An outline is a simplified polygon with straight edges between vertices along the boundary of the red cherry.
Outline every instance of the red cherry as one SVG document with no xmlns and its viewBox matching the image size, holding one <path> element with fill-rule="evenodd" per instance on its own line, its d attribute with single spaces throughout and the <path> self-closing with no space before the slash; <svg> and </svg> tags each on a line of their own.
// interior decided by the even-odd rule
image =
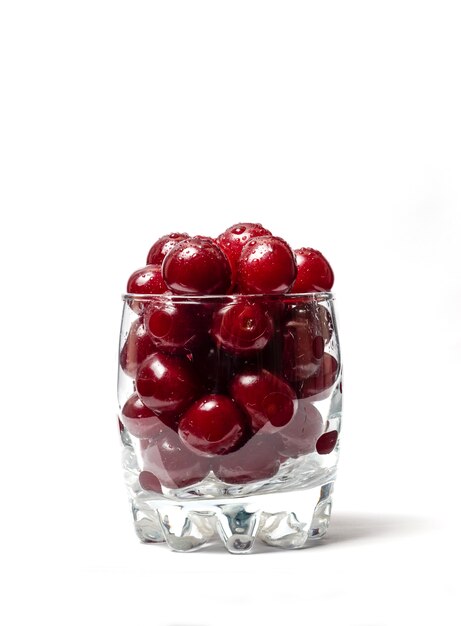
<svg viewBox="0 0 461 626">
<path fill-rule="evenodd" d="M 217 345 L 234 354 L 239 355 L 251 354 L 261 350 L 265 347 L 273 335 L 274 331 L 273 321 L 266 308 L 262 304 L 245 302 L 244 301 L 226 305 L 214 314 L 211 333 Z"/>
<path fill-rule="evenodd" d="M 322 357 L 324 353 L 325 341 L 323 336 L 321 335 L 322 329 L 318 324 L 313 323 L 312 315 L 309 310 L 306 315 L 302 315 L 298 314 L 286 322 L 283 328 L 283 373 L 287 379 L 293 382 L 297 381 L 301 381 L 315 374 L 320 366 Z"/>
<path fill-rule="evenodd" d="M 203 308 L 198 305 L 179 303 L 169 300 L 151 302 L 145 311 L 145 325 L 154 345 L 160 349 L 170 353 L 185 353 L 191 350 L 205 339 L 208 331 L 209 318 Z"/>
<path fill-rule="evenodd" d="M 163 293 L 168 290 L 162 278 L 161 269 L 161 265 L 148 265 L 135 271 L 130 277 L 127 282 L 127 293 L 132 294 L 158 294 Z"/>
<path fill-rule="evenodd" d="M 177 294 L 194 295 L 224 294 L 228 292 L 231 282 L 231 270 L 226 256 L 216 244 L 209 238 L 197 237 L 192 237 L 179 242 L 165 257 L 162 267 L 163 278 L 168 287 Z"/>
<path fill-rule="evenodd" d="M 318 328 L 318 334 L 322 335 L 326 345 L 332 337 L 333 331 L 333 322 L 330 314 L 327 308 L 318 304 L 311 309 L 310 323 Z"/>
<path fill-rule="evenodd" d="M 153 491 L 158 493 L 162 493 L 161 485 L 157 477 L 152 473 L 148 471 L 141 471 L 139 475 L 139 481 L 140 485 L 144 490 L 149 491 Z"/>
<path fill-rule="evenodd" d="M 209 473 L 209 464 L 208 460 L 195 454 L 185 447 L 176 433 L 169 432 L 155 441 L 142 451 L 143 463 L 143 470 L 153 473 L 165 487 L 174 489 L 178 488 L 182 488 L 201 481 Z"/>
<path fill-rule="evenodd" d="M 338 362 L 334 357 L 327 353 L 324 353 L 320 366 L 316 373 L 312 376 L 306 379 L 302 384 L 300 390 L 299 397 L 303 398 L 312 397 L 312 401 L 317 401 L 327 397 L 330 389 L 336 381 L 339 373 Z"/>
<path fill-rule="evenodd" d="M 143 361 L 137 372 L 136 381 L 136 388 L 142 402 L 153 411 L 160 414 L 162 419 L 171 418 L 176 419 L 199 394 L 199 387 L 191 363 L 185 357 L 167 355 L 160 352 L 156 352 Z"/>
<path fill-rule="evenodd" d="M 253 433 L 264 427 L 264 432 L 271 432 L 286 425 L 292 418 L 297 406 L 296 396 L 292 388 L 283 380 L 264 369 L 259 371 L 253 367 L 248 367 L 234 377 L 230 384 L 231 395 L 245 413 L 249 416 Z"/>
<path fill-rule="evenodd" d="M 241 293 L 254 294 L 281 294 L 288 291 L 296 278 L 296 262 L 292 251 L 288 244 L 281 238 L 270 236 L 262 236 L 251 240 L 244 246 L 238 264 L 238 286 Z"/>
<path fill-rule="evenodd" d="M 138 395 L 134 393 L 129 398 L 123 407 L 121 413 L 121 418 L 124 425 L 130 434 L 139 438 L 154 438 L 159 436 L 166 431 L 167 427 L 151 410 L 142 403 Z"/>
<path fill-rule="evenodd" d="M 320 412 L 310 403 L 303 400 L 298 401 L 298 408 L 292 420 L 283 428 L 279 432 L 280 439 L 282 444 L 279 449 L 280 456 L 283 458 L 295 458 L 299 456 L 313 452 L 315 449 L 317 439 L 323 431 L 323 421 Z"/>
<path fill-rule="evenodd" d="M 296 280 L 291 290 L 292 293 L 306 293 L 314 291 L 330 291 L 334 282 L 334 276 L 332 268 L 324 256 L 318 251 L 311 248 L 301 248 L 295 251 L 296 261 L 298 271 Z"/>
<path fill-rule="evenodd" d="M 160 265 L 148 265 L 137 270 L 129 277 L 127 284 L 127 294 L 159 294 L 164 293 L 168 290 L 162 276 Z M 141 300 L 137 300 L 135 296 L 133 299 L 128 299 L 127 301 L 130 307 L 137 313 L 141 313 L 145 307 L 145 303 Z"/>
<path fill-rule="evenodd" d="M 300 382 L 316 374 L 320 367 L 326 344 L 330 341 L 333 331 L 333 324 L 331 316 L 327 308 L 314 302 L 301 307 L 297 306 L 288 311 L 288 318 L 283 325 L 283 375 L 291 382 Z"/>
<path fill-rule="evenodd" d="M 336 430 L 325 433 L 317 439 L 316 448 L 318 454 L 328 454 L 333 451 L 336 445 L 338 438 L 338 433 Z"/>
<path fill-rule="evenodd" d="M 148 254 L 146 264 L 162 264 L 163 260 L 166 255 L 178 242 L 190 237 L 187 233 L 170 233 L 159 238 L 151 247 Z"/>
<path fill-rule="evenodd" d="M 233 283 L 237 278 L 237 268 L 239 259 L 244 245 L 251 239 L 266 235 L 273 235 L 270 231 L 266 229 L 259 223 L 238 223 L 225 230 L 222 234 L 217 237 L 216 242 L 224 253 L 226 254 L 229 260 L 234 278 Z"/>
<path fill-rule="evenodd" d="M 120 354 L 120 365 L 124 372 L 130 377 L 135 378 L 137 370 L 142 361 L 150 354 L 156 350 L 144 324 L 143 318 L 139 318 L 133 322 Z"/>
<path fill-rule="evenodd" d="M 225 395 L 215 394 L 209 394 L 196 401 L 185 413 L 181 419 L 178 428 L 178 432 L 182 440 L 189 448 L 198 453 L 207 456 L 226 454 L 234 449 L 242 442 L 246 429 L 246 419 L 232 400 Z"/>
<path fill-rule="evenodd" d="M 235 484 L 267 479 L 275 475 L 279 469 L 280 463 L 277 453 L 273 435 L 256 434 L 243 446 L 238 450 L 222 457 L 217 457 L 213 462 L 212 468 L 216 476 L 221 480 L 228 483 Z"/>
</svg>

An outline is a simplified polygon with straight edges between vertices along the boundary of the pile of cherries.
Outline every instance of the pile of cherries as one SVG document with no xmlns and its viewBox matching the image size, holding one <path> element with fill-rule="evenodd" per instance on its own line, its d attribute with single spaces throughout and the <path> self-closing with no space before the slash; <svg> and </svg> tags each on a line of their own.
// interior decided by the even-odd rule
<svg viewBox="0 0 461 626">
<path fill-rule="evenodd" d="M 329 311 L 313 299 L 283 298 L 283 294 L 331 290 L 334 278 L 330 265 L 320 252 L 309 248 L 294 250 L 282 239 L 274 236 L 259 224 L 241 223 L 229 228 L 215 239 L 179 233 L 167 234 L 154 243 L 147 256 L 147 265 L 131 274 L 127 285 L 128 303 L 137 316 L 121 349 L 120 366 L 135 382 L 135 390 L 121 410 L 121 427 L 139 439 L 143 464 L 139 479 L 142 488 L 160 492 L 162 487 L 181 488 L 200 481 L 212 470 L 217 478 L 227 483 L 242 483 L 269 478 L 276 474 L 282 461 L 315 451 L 321 454 L 330 453 L 336 445 L 337 431 L 325 432 L 321 415 L 312 402 L 326 396 L 338 376 L 338 361 L 324 350 L 334 331 Z M 202 298 L 193 296 L 223 296 L 219 298 Z"/>
</svg>

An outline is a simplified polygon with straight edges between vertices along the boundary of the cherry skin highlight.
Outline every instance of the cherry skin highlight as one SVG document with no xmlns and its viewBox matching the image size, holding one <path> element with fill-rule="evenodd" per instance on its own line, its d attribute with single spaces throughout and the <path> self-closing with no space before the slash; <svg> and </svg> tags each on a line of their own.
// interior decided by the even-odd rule
<svg viewBox="0 0 461 626">
<path fill-rule="evenodd" d="M 138 395 L 134 393 L 129 398 L 123 407 L 121 413 L 122 422 L 130 434 L 139 438 L 155 438 L 159 436 L 167 430 L 167 426 L 147 407 L 142 403 Z"/>
<path fill-rule="evenodd" d="M 159 294 L 167 292 L 168 289 L 163 279 L 160 265 L 148 265 L 137 270 L 130 276 L 127 282 L 127 293 L 136 296 L 136 294 Z M 139 314 L 145 309 L 145 303 L 141 300 L 137 300 L 135 297 L 127 302 L 132 310 Z"/>
<path fill-rule="evenodd" d="M 144 360 L 138 369 L 136 379 L 136 386 L 139 397 L 145 405 L 164 419 L 170 418 L 174 419 L 188 407 L 201 391 L 191 363 L 185 357 L 168 355 L 159 352 L 155 352 Z"/>
<path fill-rule="evenodd" d="M 178 432 L 184 444 L 197 453 L 208 456 L 227 454 L 236 448 L 243 439 L 246 431 L 246 421 L 244 416 L 232 400 L 225 395 L 215 394 L 209 394 L 196 401 L 184 414 L 179 423 Z"/>
<path fill-rule="evenodd" d="M 145 358 L 155 351 L 155 348 L 144 324 L 143 318 L 139 318 L 133 322 L 120 354 L 120 365 L 123 371 L 130 377 L 135 378 L 138 367 Z"/>
<path fill-rule="evenodd" d="M 295 258 L 289 245 L 281 238 L 270 236 L 262 236 L 250 240 L 243 248 L 238 264 L 238 288 L 241 293 L 252 294 L 282 294 L 288 291 L 295 280 L 297 271 Z"/>
<path fill-rule="evenodd" d="M 220 235 L 215 239 L 218 245 L 228 258 L 232 269 L 233 283 L 235 283 L 237 279 L 238 262 L 243 248 L 246 243 L 253 238 L 265 235 L 273 235 L 270 231 L 266 229 L 259 223 L 238 223 L 228 228 Z"/>
<path fill-rule="evenodd" d="M 143 465 L 143 470 L 154 474 L 165 487 L 173 489 L 186 487 L 202 480 L 209 473 L 209 463 L 207 459 L 191 452 L 181 441 L 178 435 L 172 431 L 162 436 L 142 451 Z"/>
<path fill-rule="evenodd" d="M 211 333 L 217 345 L 234 354 L 239 355 L 252 354 L 261 350 L 268 344 L 274 333 L 274 325 L 271 316 L 263 305 L 243 301 L 224 306 L 214 314 Z"/>
<path fill-rule="evenodd" d="M 171 300 L 154 301 L 147 306 L 144 317 L 146 328 L 154 346 L 163 351 L 174 354 L 184 354 L 201 344 L 207 338 L 209 319 L 202 307 L 191 304 L 177 303 Z"/>
<path fill-rule="evenodd" d="M 265 433 L 273 432 L 287 424 L 292 418 L 297 407 L 296 395 L 286 381 L 264 369 L 259 370 L 254 367 L 247 367 L 233 378 L 230 384 L 231 395 L 240 407 L 249 417 L 252 431 L 256 432 L 263 427 Z"/>
<path fill-rule="evenodd" d="M 228 259 L 218 246 L 210 238 L 198 237 L 192 237 L 181 241 L 165 256 L 162 267 L 162 272 L 165 283 L 174 293 L 184 295 L 200 295 L 227 294 L 231 284 L 231 271 Z"/>
<path fill-rule="evenodd" d="M 332 268 L 324 256 L 319 251 L 306 247 L 295 250 L 295 254 L 297 267 L 297 277 L 291 289 L 291 293 L 305 293 L 319 291 L 330 291 L 334 282 L 334 276 Z"/>
<path fill-rule="evenodd" d="M 320 366 L 316 373 L 304 381 L 300 387 L 299 396 L 301 398 L 313 397 L 315 401 L 323 399 L 328 395 L 330 389 L 335 382 L 339 374 L 338 362 L 334 357 L 327 353 L 325 353 L 322 358 Z"/>
<path fill-rule="evenodd" d="M 186 233 L 171 233 L 159 238 L 152 246 L 149 251 L 147 258 L 147 264 L 157 264 L 161 265 L 165 256 L 176 244 L 185 239 L 191 237 Z"/>
</svg>

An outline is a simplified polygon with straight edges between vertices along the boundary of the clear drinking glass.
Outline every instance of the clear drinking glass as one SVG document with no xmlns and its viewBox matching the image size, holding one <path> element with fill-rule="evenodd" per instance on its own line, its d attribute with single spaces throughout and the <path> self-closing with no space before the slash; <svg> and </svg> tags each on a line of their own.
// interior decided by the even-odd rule
<svg viewBox="0 0 461 626">
<path fill-rule="evenodd" d="M 232 553 L 250 552 L 258 542 L 281 548 L 306 548 L 327 533 L 338 457 L 342 394 L 340 353 L 332 294 L 328 292 L 275 296 L 247 295 L 187 297 L 168 295 L 125 295 L 121 329 L 118 387 L 120 437 L 123 445 L 123 466 L 137 534 L 144 543 L 166 542 L 174 551 L 189 551 L 219 540 Z M 201 408 L 201 418 L 208 419 L 207 409 L 214 407 L 213 419 L 220 424 L 198 444 L 187 436 L 186 424 L 198 403 Z M 223 445 L 212 438 L 227 418 L 219 410 L 223 403 L 239 414 L 239 423 Z"/>
</svg>

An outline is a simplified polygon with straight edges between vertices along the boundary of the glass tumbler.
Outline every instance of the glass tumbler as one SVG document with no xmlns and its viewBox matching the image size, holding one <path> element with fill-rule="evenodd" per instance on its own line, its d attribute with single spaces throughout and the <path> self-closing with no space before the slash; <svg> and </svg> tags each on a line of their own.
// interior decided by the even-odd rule
<svg viewBox="0 0 461 626">
<path fill-rule="evenodd" d="M 340 352 L 332 294 L 328 292 L 272 296 L 244 295 L 187 297 L 171 295 L 125 295 L 120 338 L 118 387 L 119 419 L 123 466 L 137 534 L 143 543 L 165 542 L 175 551 L 189 551 L 219 541 L 230 553 L 248 553 L 259 543 L 281 548 L 307 548 L 327 533 L 338 457 L 342 396 Z"/>
</svg>

